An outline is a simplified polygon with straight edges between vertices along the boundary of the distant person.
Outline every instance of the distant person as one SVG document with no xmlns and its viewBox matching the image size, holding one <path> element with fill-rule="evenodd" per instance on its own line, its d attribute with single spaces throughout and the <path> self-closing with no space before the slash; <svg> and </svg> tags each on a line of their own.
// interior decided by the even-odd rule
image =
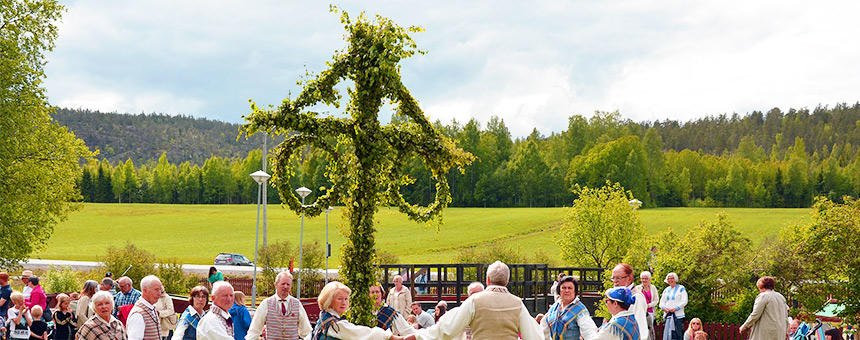
<svg viewBox="0 0 860 340">
<path fill-rule="evenodd" d="M 447 312 L 447 302 L 443 300 L 442 300 L 438 302 L 434 308 L 434 320 L 437 324 L 438 323 L 440 318 Z"/>
<path fill-rule="evenodd" d="M 613 268 L 611 277 L 614 287 L 625 287 L 630 290 L 635 302 L 630 307 L 635 316 L 640 340 L 645 340 L 649 339 L 649 334 L 647 324 L 647 304 L 646 299 L 641 292 L 636 292 L 634 288 L 634 273 L 631 265 L 624 263 L 619 263 Z"/>
<path fill-rule="evenodd" d="M 248 310 L 245 304 L 245 296 L 243 292 L 238 290 L 234 292 L 234 303 L 228 312 L 231 316 L 233 322 L 234 334 L 234 340 L 244 340 L 250 327 L 252 319 Z"/>
<path fill-rule="evenodd" d="M 163 340 L 169 339 L 172 335 L 172 333 L 176 326 L 178 321 L 178 317 L 174 307 L 173 300 L 162 288 L 162 292 L 155 306 L 160 322 L 160 335 Z"/>
<path fill-rule="evenodd" d="M 434 325 L 435 321 L 433 315 L 423 310 L 418 302 L 412 302 L 411 307 L 411 313 L 415 316 L 419 329 L 424 328 L 428 328 Z"/>
<path fill-rule="evenodd" d="M 77 301 L 75 311 L 76 328 L 80 329 L 83 325 L 86 322 L 96 313 L 93 304 L 91 301 L 92 297 L 96 294 L 98 283 L 92 280 L 87 280 L 84 284 L 78 300 Z M 111 303 L 113 303 L 113 296 L 111 293 Z M 110 311 L 113 311 L 113 306 L 111 306 Z M 111 321 L 108 317 L 105 321 Z M 125 333 L 123 330 L 123 336 Z"/>
<path fill-rule="evenodd" d="M 75 315 L 70 306 L 70 296 L 61 293 L 56 296 L 57 302 L 57 308 L 53 316 L 55 328 L 54 333 L 54 340 L 71 340 L 72 333 L 75 322 Z"/>
<path fill-rule="evenodd" d="M 111 293 L 115 295 L 117 292 L 117 282 L 118 281 L 114 280 L 112 272 L 108 271 L 105 275 L 105 278 L 107 278 L 111 280 L 111 287 L 110 289 Z"/>
<path fill-rule="evenodd" d="M 232 306 L 234 302 L 233 289 L 232 285 L 226 281 L 217 281 L 213 284 L 212 293 L 212 305 L 207 313 L 201 319 L 197 328 L 197 340 L 234 340 L 233 334 L 234 330 L 231 317 L 228 311 Z"/>
<path fill-rule="evenodd" d="M 115 304 L 113 312 L 113 315 L 119 319 L 120 317 L 120 309 L 122 306 L 133 305 L 141 298 L 141 292 L 133 288 L 133 280 L 125 275 L 117 280 L 120 291 L 115 296 Z"/>
<path fill-rule="evenodd" d="M 647 308 L 646 323 L 648 327 L 650 339 L 656 340 L 654 326 L 654 315 L 655 311 L 654 308 L 658 306 L 660 300 L 658 290 L 652 283 L 651 285 L 652 274 L 647 271 L 643 271 L 640 275 L 641 284 L 634 287 L 633 292 L 642 294 L 644 296 L 647 303 Z"/>
<path fill-rule="evenodd" d="M 145 276 L 141 281 L 141 297 L 133 306 L 129 313 L 126 324 L 127 335 L 129 340 L 161 340 L 161 323 L 158 311 L 155 306 L 158 302 L 163 292 L 163 286 L 159 278 L 153 275 Z"/>
<path fill-rule="evenodd" d="M 22 291 L 23 298 L 24 298 L 26 302 L 30 297 L 30 294 L 33 288 L 29 286 L 29 279 L 32 275 L 33 277 L 33 272 L 30 270 L 23 270 L 21 276 L 21 281 L 23 286 Z"/>
<path fill-rule="evenodd" d="M 684 334 L 684 340 L 695 340 L 695 334 L 698 332 L 703 331 L 703 325 L 701 319 L 697 318 L 693 318 L 689 323 L 688 327 Z"/>
<path fill-rule="evenodd" d="M 113 294 L 117 293 L 116 292 L 114 288 L 114 281 L 110 278 L 106 277 L 102 279 L 100 284 L 99 285 L 99 291 L 107 291 Z"/>
<path fill-rule="evenodd" d="M 246 340 L 256 340 L 262 333 L 265 325 L 267 339 L 291 339 L 304 338 L 313 331 L 305 310 L 300 301 L 291 295 L 293 276 L 289 271 L 282 271 L 276 276 L 275 285 L 275 294 L 264 299 L 256 310 L 246 336 Z"/>
<path fill-rule="evenodd" d="M 25 300 L 28 307 L 40 306 L 43 312 L 47 309 L 47 297 L 40 283 L 39 278 L 35 276 L 31 276 L 28 281 L 28 285 L 31 289 L 30 298 Z"/>
<path fill-rule="evenodd" d="M 39 305 L 35 305 L 31 307 L 32 322 L 29 327 L 30 334 L 29 339 L 32 340 L 48 340 L 48 333 L 47 335 L 48 326 L 47 322 L 43 318 L 43 308 Z"/>
<path fill-rule="evenodd" d="M 218 281 L 222 281 L 224 280 L 223 273 L 219 271 L 216 267 L 212 266 L 209 270 L 209 274 L 207 280 L 210 284 L 213 284 Z"/>
<path fill-rule="evenodd" d="M 9 282 L 9 276 L 7 272 L 0 272 L 0 318 L 5 318 L 7 311 L 12 304 L 11 299 L 11 295 L 13 291 Z"/>
<path fill-rule="evenodd" d="M 683 285 L 678 284 L 678 274 L 671 272 L 666 275 L 664 282 L 669 286 L 665 288 L 661 297 L 659 307 L 663 310 L 664 316 L 664 340 L 669 333 L 669 339 L 676 340 L 682 339 L 683 333 L 683 321 L 685 317 L 684 308 L 688 302 L 688 293 Z"/>
<path fill-rule="evenodd" d="M 788 332 L 788 339 L 795 339 L 802 323 L 802 321 L 798 319 L 794 319 L 789 323 Z"/>
<path fill-rule="evenodd" d="M 579 299 L 578 282 L 573 276 L 566 276 L 560 280 L 556 293 L 560 297 L 548 310 L 545 315 L 539 322 L 542 328 L 544 338 L 549 339 L 568 340 L 589 339 L 593 337 L 597 334 L 597 328 L 587 308 Z"/>
<path fill-rule="evenodd" d="M 825 340 L 842 340 L 843 338 L 842 330 L 839 328 L 833 328 L 826 331 L 825 332 Z"/>
<path fill-rule="evenodd" d="M 774 291 L 775 281 L 772 277 L 764 276 L 759 279 L 756 284 L 761 293 L 756 297 L 752 312 L 748 318 L 740 328 L 740 332 L 746 329 L 751 329 L 749 340 L 776 339 L 784 339 L 787 332 L 787 306 L 786 301 L 783 295 Z"/>
<path fill-rule="evenodd" d="M 657 254 L 657 250 L 658 250 L 657 246 L 652 246 L 650 250 L 650 257 L 648 263 L 649 271 L 652 273 L 656 273 L 655 268 L 657 261 L 658 256 Z"/>
<path fill-rule="evenodd" d="M 199 321 L 205 313 L 206 307 L 209 301 L 209 292 L 207 288 L 203 286 L 196 286 L 190 291 L 189 298 L 189 305 L 181 315 L 178 323 L 173 335 L 172 340 L 197 340 L 197 328 Z"/>
<path fill-rule="evenodd" d="M 635 302 L 635 298 L 628 287 L 614 287 L 606 291 L 604 301 L 609 312 L 613 317 L 603 324 L 600 328 L 596 336 L 589 340 L 633 340 L 638 339 L 638 325 L 631 307 Z"/>
<path fill-rule="evenodd" d="M 8 326 L 7 331 L 10 339 L 29 339 L 30 334 L 29 327 L 33 320 L 29 308 L 25 304 L 23 294 L 19 292 L 13 292 L 10 297 L 14 305 L 7 310 L 6 322 Z"/>
<path fill-rule="evenodd" d="M 120 321 L 111 314 L 114 306 L 113 295 L 108 292 L 101 291 L 96 293 L 92 297 L 92 304 L 96 314 L 84 322 L 77 332 L 77 339 L 82 340 L 128 340 L 125 329 Z M 87 281 L 94 283 L 93 288 L 93 292 L 98 284 L 94 281 Z"/>
<path fill-rule="evenodd" d="M 410 311 L 410 306 L 412 302 L 412 296 L 409 288 L 403 285 L 403 278 L 399 275 L 395 275 L 393 278 L 394 285 L 388 293 L 387 301 L 388 305 L 404 315 L 408 315 Z"/>
</svg>

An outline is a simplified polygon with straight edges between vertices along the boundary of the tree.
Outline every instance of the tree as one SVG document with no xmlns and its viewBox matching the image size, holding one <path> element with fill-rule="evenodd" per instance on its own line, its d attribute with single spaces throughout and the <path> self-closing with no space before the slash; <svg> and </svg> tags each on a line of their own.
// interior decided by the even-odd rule
<svg viewBox="0 0 860 340">
<path fill-rule="evenodd" d="M 56 109 L 49 105 L 42 83 L 44 75 L 45 54 L 53 49 L 57 33 L 56 21 L 60 20 L 63 7 L 54 1 L 21 0 L 17 1 L 4 1 L 0 7 L 0 104 L 0 194 L 0 226 L 5 238 L 0 244 L 0 267 L 16 266 L 33 252 L 43 247 L 52 234 L 54 225 L 67 218 L 69 212 L 80 206 L 70 203 L 81 198 L 75 183 L 81 173 L 79 162 L 91 158 L 92 154 L 74 134 L 52 120 L 51 113 Z"/>
<path fill-rule="evenodd" d="M 373 259 L 375 244 L 373 217 L 380 204 L 392 204 L 414 221 L 425 222 L 436 219 L 451 200 L 446 175 L 450 169 L 465 166 L 473 160 L 472 155 L 456 147 L 452 140 L 444 136 L 431 124 L 401 80 L 399 62 L 420 51 L 408 33 L 421 31 L 418 27 L 403 28 L 379 15 L 373 23 L 362 14 L 354 21 L 343 11 L 341 17 L 348 46 L 335 54 L 327 69 L 304 81 L 301 93 L 295 99 L 285 98 L 278 110 L 264 110 L 251 103 L 252 113 L 245 118 L 248 122 L 239 132 L 251 135 L 257 132 L 272 131 L 283 134 L 292 132 L 276 149 L 273 181 L 278 188 L 283 202 L 293 211 L 315 217 L 336 202 L 344 203 L 349 225 L 345 230 L 347 241 L 342 252 L 343 279 L 352 289 L 350 319 L 357 324 L 373 325 L 372 303 L 367 292 L 374 279 Z M 312 204 L 303 206 L 288 183 L 293 174 L 291 159 L 307 146 L 320 149 L 329 155 L 329 179 L 333 185 Z M 407 175 L 404 161 L 417 156 L 431 172 L 436 184 L 435 201 L 426 207 L 418 207 L 407 202 L 398 190 L 412 181 Z M 308 110 L 317 105 L 339 106 L 341 96 L 335 85 L 344 80 L 351 80 L 345 118 L 327 117 L 320 118 L 318 113 Z M 382 126 L 377 114 L 385 102 L 395 105 L 397 113 L 407 118 L 403 122 Z"/>
<path fill-rule="evenodd" d="M 608 181 L 605 186 L 598 188 L 583 187 L 576 190 L 578 197 L 568 211 L 561 228 L 561 233 L 555 242 L 561 247 L 563 259 L 574 265 L 591 266 L 602 268 L 608 268 L 617 263 L 627 254 L 628 250 L 635 240 L 645 238 L 644 229 L 640 223 L 637 210 L 631 207 L 629 201 L 634 199 L 633 193 L 624 189 L 619 183 L 610 184 Z"/>
<path fill-rule="evenodd" d="M 584 154 L 576 157 L 571 163 L 566 179 L 569 188 L 574 189 L 577 185 L 581 186 L 596 187 L 601 186 L 607 181 L 614 183 L 618 183 L 623 187 L 631 191 L 633 195 L 648 204 L 651 200 L 647 190 L 647 181 L 648 167 L 644 150 L 638 136 L 626 136 L 613 141 L 597 145 Z"/>
</svg>

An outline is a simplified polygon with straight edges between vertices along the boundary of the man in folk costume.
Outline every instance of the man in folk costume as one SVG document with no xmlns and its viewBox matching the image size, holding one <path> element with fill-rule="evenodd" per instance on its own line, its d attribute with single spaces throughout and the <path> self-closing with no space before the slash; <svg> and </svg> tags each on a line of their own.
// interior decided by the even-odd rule
<svg viewBox="0 0 860 340">
<path fill-rule="evenodd" d="M 376 326 L 385 330 L 391 330 L 393 334 L 400 335 L 407 335 L 415 333 L 416 331 L 404 318 L 402 314 L 401 314 L 392 307 L 386 304 L 384 298 L 384 291 L 381 285 L 378 283 L 370 287 L 370 293 L 375 302 L 374 310 L 373 312 L 377 319 L 377 324 Z"/>
<path fill-rule="evenodd" d="M 293 276 L 287 271 L 282 271 L 277 276 L 275 282 L 276 294 L 263 300 L 255 312 L 245 340 L 257 340 L 262 333 L 264 325 L 266 330 L 266 339 L 289 340 L 302 339 L 312 332 L 312 328 L 305 310 L 298 299 L 290 295 L 293 280 Z"/>
<path fill-rule="evenodd" d="M 218 281 L 213 284 L 212 297 L 212 305 L 207 313 L 201 319 L 198 324 L 197 331 L 197 340 L 234 340 L 233 327 L 233 321 L 228 311 L 234 302 L 233 286 L 228 281 Z"/>
<path fill-rule="evenodd" d="M 158 277 L 152 275 L 144 277 L 141 281 L 141 298 L 135 302 L 130 312 L 126 324 L 128 340 L 160 340 L 161 336 L 160 319 L 155 306 L 161 296 L 163 289 L 162 284 Z"/>
<path fill-rule="evenodd" d="M 631 304 L 630 310 L 635 316 L 638 325 L 639 335 L 639 339 L 644 340 L 648 340 L 650 336 L 647 324 L 647 300 L 641 292 L 636 292 L 631 295 L 635 297 L 635 304 Z M 614 287 L 625 287 L 632 292 L 635 288 L 634 281 L 633 269 L 629 264 L 623 263 L 618 263 L 613 269 L 611 277 Z"/>
<path fill-rule="evenodd" d="M 626 287 L 615 287 L 605 291 L 605 301 L 608 310 L 613 317 L 602 325 L 596 336 L 588 340 L 639 340 L 640 333 L 638 327 L 638 323 L 633 313 L 629 308 L 635 303 L 638 298 L 634 297 L 630 289 Z"/>
<path fill-rule="evenodd" d="M 506 286 L 510 277 L 510 269 L 503 263 L 497 260 L 487 268 L 487 286 L 484 291 L 475 294 L 468 298 L 457 308 L 453 309 L 447 313 L 432 327 L 419 330 L 416 338 L 422 340 L 440 339 L 447 340 L 459 336 L 467 326 L 471 327 L 472 340 L 494 340 L 498 339 L 509 340 L 521 338 L 525 340 L 540 340 L 544 339 L 543 333 L 538 324 L 531 316 L 520 298 L 508 292 Z"/>
</svg>

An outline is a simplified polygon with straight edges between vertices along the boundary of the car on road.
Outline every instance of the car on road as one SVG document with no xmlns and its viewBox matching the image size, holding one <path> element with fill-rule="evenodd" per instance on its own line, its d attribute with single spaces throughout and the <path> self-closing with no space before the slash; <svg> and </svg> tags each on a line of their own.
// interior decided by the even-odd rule
<svg viewBox="0 0 860 340">
<path fill-rule="evenodd" d="M 221 253 L 215 257 L 214 262 L 215 265 L 225 265 L 248 266 L 253 266 L 253 262 L 244 256 L 240 254 L 230 253 Z"/>
</svg>

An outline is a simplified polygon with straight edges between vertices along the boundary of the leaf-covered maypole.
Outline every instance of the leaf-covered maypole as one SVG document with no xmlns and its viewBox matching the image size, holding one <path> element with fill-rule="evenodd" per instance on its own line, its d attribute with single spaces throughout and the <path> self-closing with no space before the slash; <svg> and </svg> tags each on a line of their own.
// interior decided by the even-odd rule
<svg viewBox="0 0 860 340">
<path fill-rule="evenodd" d="M 301 93 L 294 99 L 286 98 L 276 110 L 265 110 L 251 103 L 252 112 L 245 118 L 248 122 L 240 131 L 247 135 L 267 131 L 289 135 L 275 150 L 273 181 L 285 205 L 295 212 L 313 216 L 319 215 L 328 205 L 343 204 L 349 227 L 346 231 L 347 241 L 341 253 L 341 273 L 346 284 L 352 288 L 350 319 L 358 324 L 373 325 L 372 303 L 367 292 L 374 279 L 373 257 L 375 245 L 373 217 L 379 205 L 393 205 L 414 221 L 426 222 L 438 217 L 451 200 L 446 175 L 453 168 L 461 168 L 473 161 L 473 156 L 459 148 L 434 128 L 402 82 L 399 61 L 420 52 L 409 33 L 422 31 L 417 27 L 402 28 L 386 18 L 377 15 L 375 21 L 368 20 L 363 13 L 353 22 L 345 11 L 340 13 L 346 32 L 347 49 L 336 52 L 327 69 L 304 81 Z M 307 147 L 316 148 L 328 154 L 327 177 L 333 185 L 312 204 L 303 206 L 288 183 L 292 173 L 291 160 Z M 425 207 L 409 204 L 399 192 L 400 187 L 414 181 L 405 174 L 404 167 L 408 160 L 416 157 L 422 160 L 436 181 L 435 201 Z M 319 105 L 339 107 L 341 96 L 335 86 L 346 79 L 352 81 L 354 88 L 348 88 L 348 101 L 345 108 L 346 118 L 324 116 L 309 109 Z M 404 118 L 383 126 L 378 119 L 378 112 L 385 102 L 393 104 L 398 115 Z M 332 6 L 332 13 L 341 12 Z"/>
</svg>

